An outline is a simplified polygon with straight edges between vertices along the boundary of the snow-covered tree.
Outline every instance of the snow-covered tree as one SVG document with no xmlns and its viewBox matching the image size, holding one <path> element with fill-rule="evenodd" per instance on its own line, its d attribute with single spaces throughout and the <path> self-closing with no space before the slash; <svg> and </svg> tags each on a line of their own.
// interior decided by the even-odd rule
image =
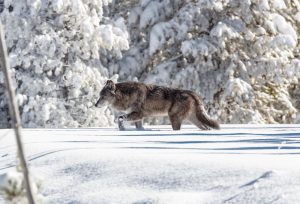
<svg viewBox="0 0 300 204">
<path fill-rule="evenodd" d="M 300 122 L 300 91 L 299 82 L 300 68 L 298 38 L 300 23 L 300 6 L 298 1 L 290 0 L 190 0 L 185 1 L 175 0 L 133 0 L 127 1 L 113 0 L 111 5 L 109 1 L 79 0 L 5 0 L 1 19 L 5 25 L 7 42 L 16 83 L 23 124 L 28 127 L 92 126 L 109 124 L 111 120 L 110 111 L 91 108 L 105 79 L 115 74 L 119 74 L 121 80 L 133 80 L 195 90 L 202 96 L 210 114 L 224 123 L 283 123 Z M 0 100 L 0 126 L 7 127 L 7 106 L 5 100 Z M 3 78 L 0 71 L 0 98 L 4 99 Z"/>
<path fill-rule="evenodd" d="M 15 78 L 15 84 L 23 125 L 27 127 L 72 127 L 109 125 L 112 121 L 111 113 L 107 110 L 93 108 L 95 101 L 104 82 L 108 76 L 108 69 L 102 65 L 114 58 L 122 58 L 121 50 L 128 49 L 128 34 L 122 18 L 112 20 L 105 16 L 107 5 L 111 2 L 108 0 L 5 0 L 1 17 L 6 33 L 6 42 L 13 74 Z M 3 75 L 0 71 L 0 127 L 7 127 L 8 123 L 7 108 L 7 103 L 4 97 Z"/>
<path fill-rule="evenodd" d="M 211 115 L 225 123 L 285 123 L 300 122 L 300 88 L 299 84 L 300 68 L 298 38 L 300 27 L 300 6 L 298 1 L 288 0 L 189 0 L 185 1 L 175 0 L 141 0 L 129 9 L 129 14 L 124 13 L 130 35 L 130 49 L 124 53 L 123 59 L 117 62 L 113 60 L 110 65 L 110 74 L 119 73 L 121 80 L 132 80 L 136 78 L 140 81 L 194 90 L 201 94 Z M 122 4 L 120 0 L 115 5 Z"/>
</svg>

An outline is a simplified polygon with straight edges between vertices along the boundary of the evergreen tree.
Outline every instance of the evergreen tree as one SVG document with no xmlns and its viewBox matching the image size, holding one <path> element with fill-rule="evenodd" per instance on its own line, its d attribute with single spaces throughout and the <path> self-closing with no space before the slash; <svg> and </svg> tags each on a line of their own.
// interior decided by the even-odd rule
<svg viewBox="0 0 300 204">
<path fill-rule="evenodd" d="M 224 123 L 287 123 L 300 122 L 300 114 L 298 113 L 300 106 L 299 86 L 300 68 L 298 38 L 298 33 L 300 26 L 300 6 L 298 1 L 286 0 L 277 0 L 273 1 L 263 0 L 254 1 L 242 0 L 217 1 L 213 0 L 163 1 L 157 0 L 140 0 L 130 11 L 127 19 L 130 36 L 130 49 L 125 52 L 122 60 L 111 65 L 111 74 L 119 73 L 122 80 L 131 80 L 136 78 L 141 81 L 194 90 L 200 93 L 208 107 L 210 114 L 219 119 Z"/>
<path fill-rule="evenodd" d="M 13 74 L 15 78 L 15 86 L 20 107 L 23 125 L 27 127 L 65 127 L 98 126 L 110 124 L 112 120 L 111 113 L 106 110 L 93 108 L 103 84 L 108 77 L 108 71 L 102 62 L 114 57 L 121 57 L 121 50 L 128 49 L 128 34 L 121 18 L 113 21 L 104 16 L 105 9 L 110 1 L 78 0 L 33 0 L 29 1 L 17 0 L 4 0 L 4 9 L 1 14 L 1 19 L 5 27 L 7 44 Z M 0 77 L 0 94 L 1 100 L 0 107 L 1 111 L 0 126 L 7 126 L 7 104 L 3 92 L 3 77 L 1 72 Z"/>
</svg>

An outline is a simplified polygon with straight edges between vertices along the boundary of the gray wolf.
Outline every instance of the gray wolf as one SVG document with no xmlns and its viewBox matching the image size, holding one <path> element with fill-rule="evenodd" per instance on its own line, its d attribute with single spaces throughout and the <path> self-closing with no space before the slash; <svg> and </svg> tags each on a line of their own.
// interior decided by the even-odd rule
<svg viewBox="0 0 300 204">
<path fill-rule="evenodd" d="M 205 130 L 212 128 L 215 129 L 220 129 L 219 123 L 208 116 L 204 108 L 200 97 L 193 91 L 177 89 L 154 85 L 148 85 L 143 83 L 133 82 L 114 83 L 112 80 L 108 80 L 100 93 L 100 97 L 95 106 L 97 107 L 110 106 L 114 109 L 120 111 L 125 112 L 126 114 L 118 116 L 117 121 L 120 130 L 125 130 L 124 125 L 124 121 L 131 121 L 135 123 L 137 129 L 143 129 L 142 123 L 143 117 L 162 116 L 168 116 L 170 120 L 173 130 L 180 130 L 183 121 L 188 120 L 199 128 Z"/>
</svg>

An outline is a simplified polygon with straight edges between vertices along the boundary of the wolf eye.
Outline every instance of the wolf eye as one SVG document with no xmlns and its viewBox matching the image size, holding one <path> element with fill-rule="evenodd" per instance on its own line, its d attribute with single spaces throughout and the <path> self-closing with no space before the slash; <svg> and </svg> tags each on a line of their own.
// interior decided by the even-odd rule
<svg viewBox="0 0 300 204">
<path fill-rule="evenodd" d="M 111 95 L 111 91 L 107 90 L 103 93 L 103 96 L 110 96 Z"/>
</svg>

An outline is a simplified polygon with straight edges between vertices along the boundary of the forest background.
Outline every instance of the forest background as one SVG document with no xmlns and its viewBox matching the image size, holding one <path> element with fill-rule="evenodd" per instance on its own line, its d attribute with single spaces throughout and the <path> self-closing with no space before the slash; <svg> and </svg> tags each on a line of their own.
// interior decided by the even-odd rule
<svg viewBox="0 0 300 204">
<path fill-rule="evenodd" d="M 185 1 L 175 0 L 97 0 L 2 0 L 0 18 L 5 27 L 7 44 L 23 127 L 89 127 L 108 126 L 113 124 L 113 115 L 110 109 L 93 107 L 107 78 L 112 78 L 122 81 L 131 80 L 193 90 L 201 95 L 209 114 L 223 123 L 300 123 L 300 88 L 299 83 L 300 73 L 299 46 L 298 42 L 300 29 L 300 3 L 296 0 L 189 0 Z M 3 74 L 0 70 L 0 128 L 9 127 L 8 107 L 5 91 Z M 148 120 L 151 124 L 169 121 Z"/>
</svg>

